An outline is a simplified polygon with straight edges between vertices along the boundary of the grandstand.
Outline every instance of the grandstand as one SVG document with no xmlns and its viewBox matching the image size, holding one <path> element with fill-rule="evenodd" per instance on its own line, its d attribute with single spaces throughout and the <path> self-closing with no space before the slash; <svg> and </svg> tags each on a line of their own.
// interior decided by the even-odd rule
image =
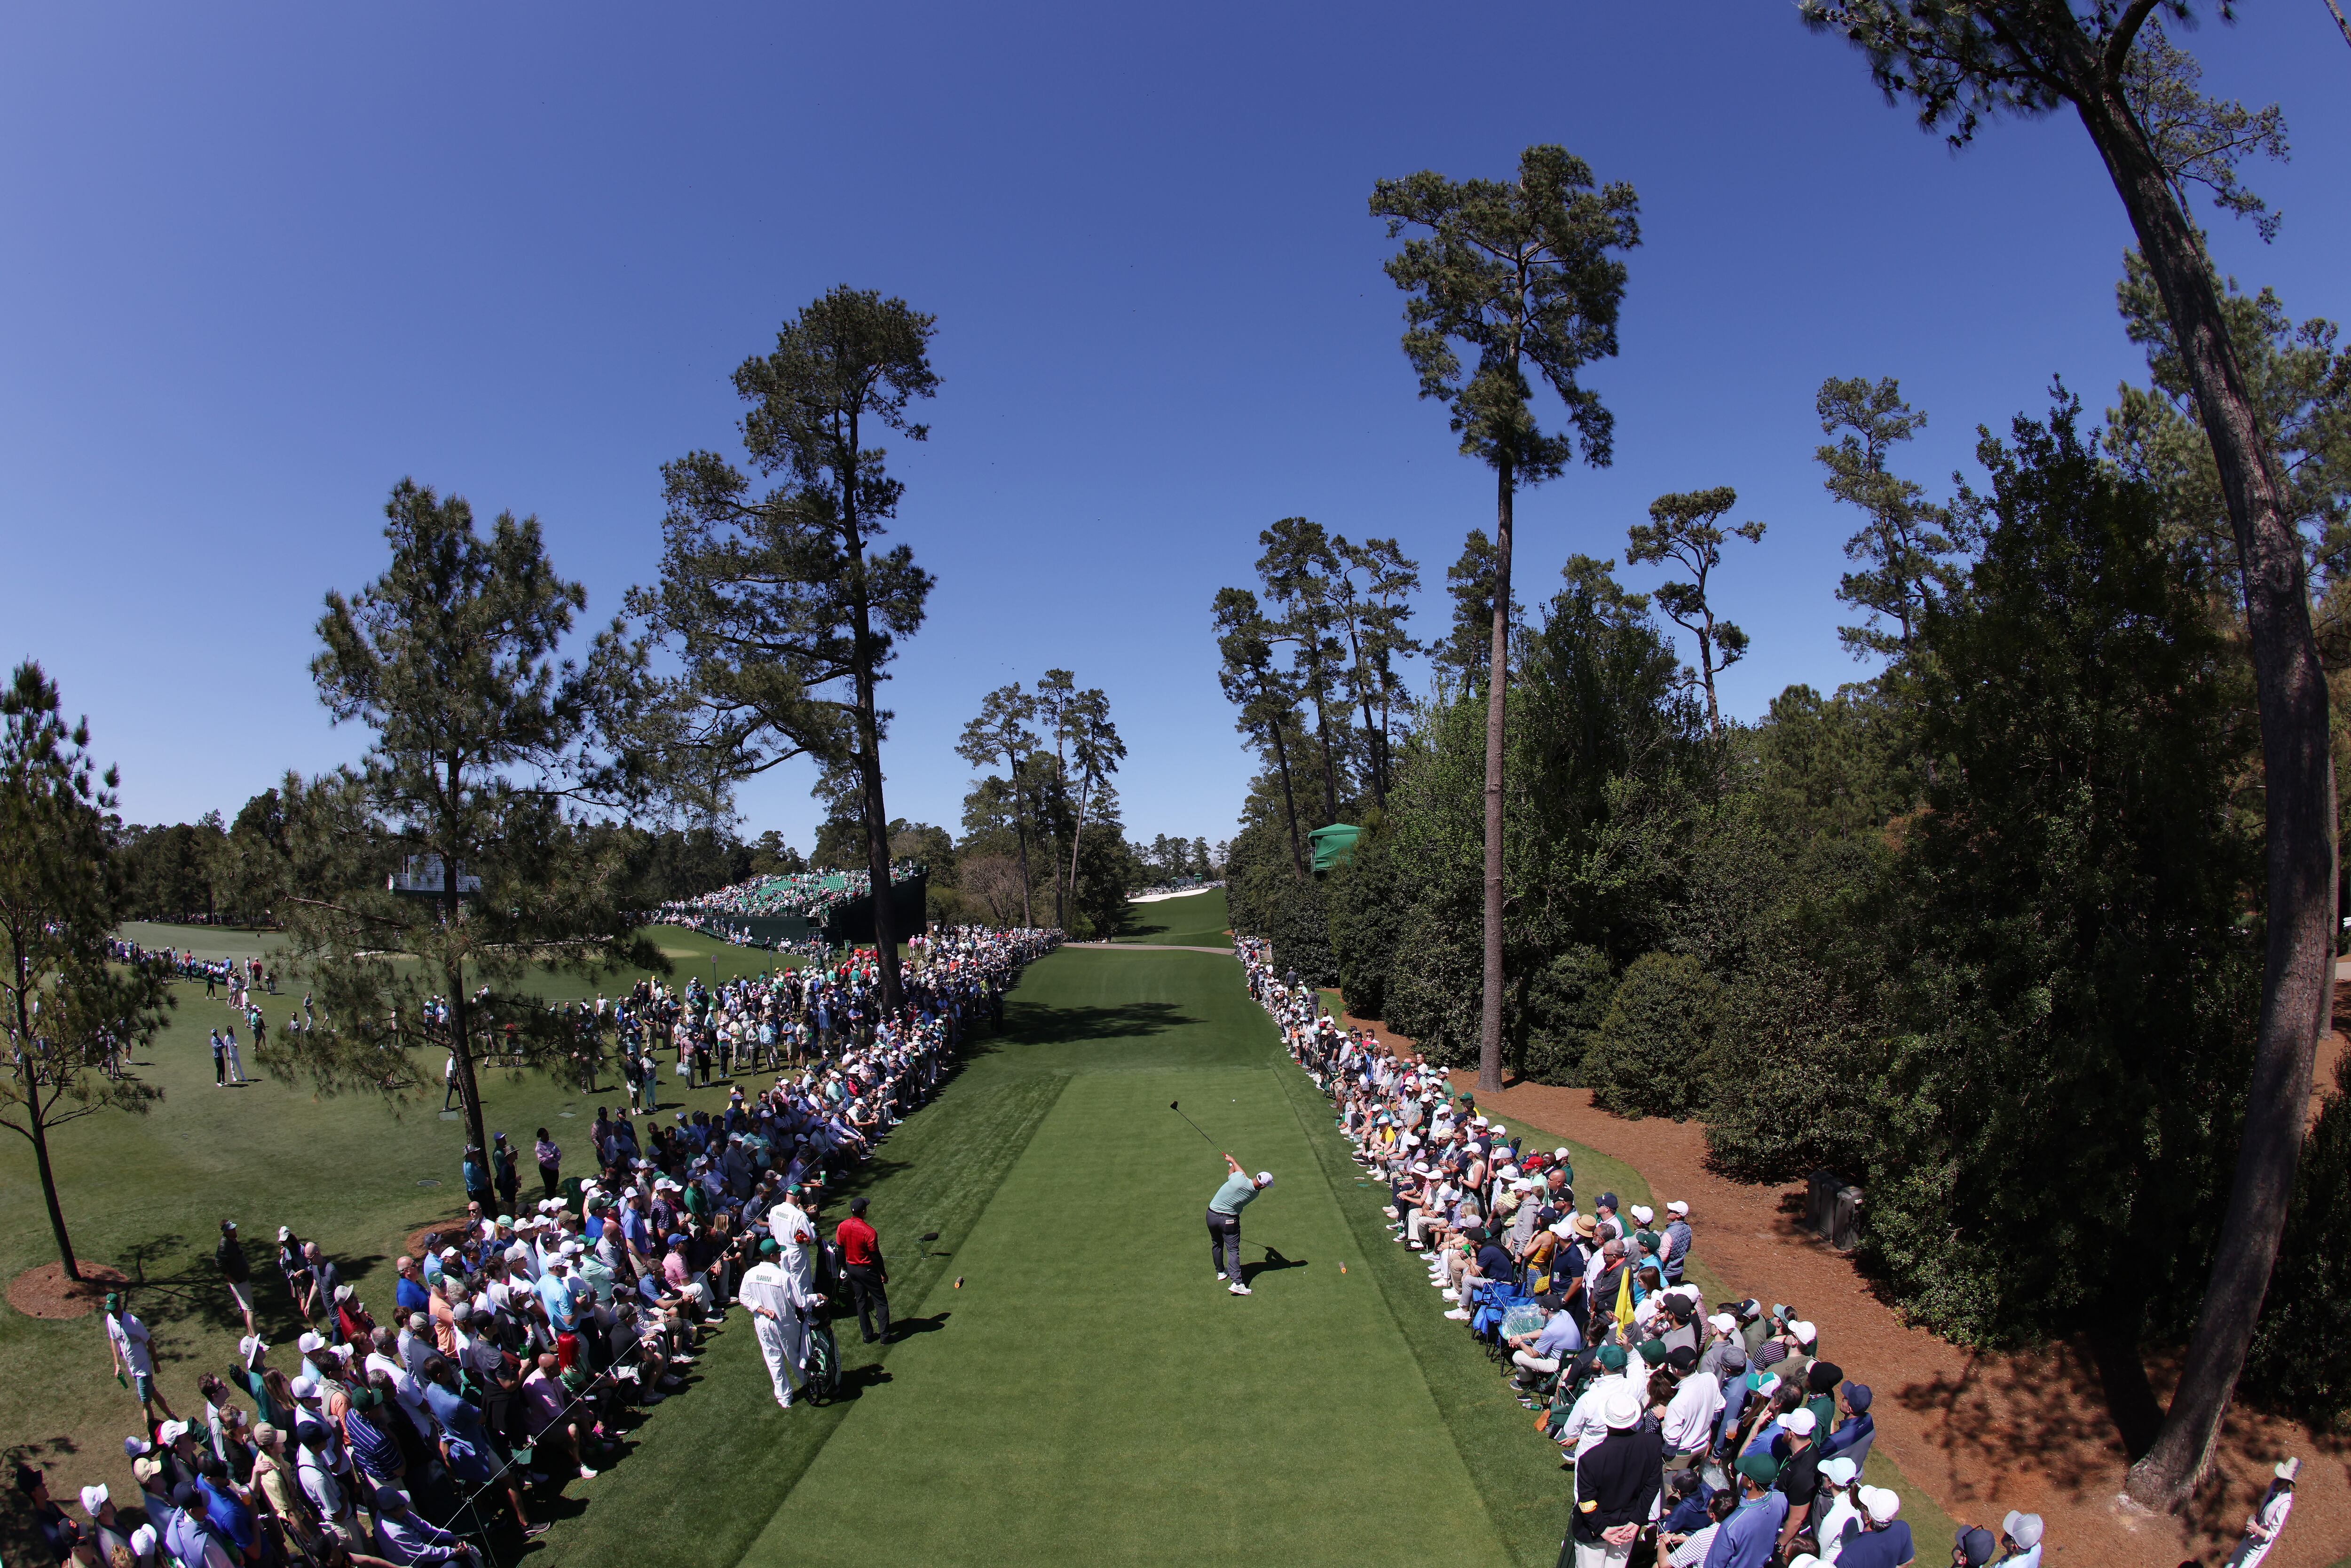
<svg viewBox="0 0 2351 1568">
<path fill-rule="evenodd" d="M 868 941 L 873 933 L 871 874 L 863 870 L 830 870 L 766 875 L 693 898 L 664 904 L 654 916 L 657 921 L 688 927 L 744 945 L 772 947 L 816 939 L 831 943 Z M 902 861 L 891 866 L 891 895 L 900 935 L 922 928 L 926 907 L 927 871 L 921 863 Z"/>
</svg>

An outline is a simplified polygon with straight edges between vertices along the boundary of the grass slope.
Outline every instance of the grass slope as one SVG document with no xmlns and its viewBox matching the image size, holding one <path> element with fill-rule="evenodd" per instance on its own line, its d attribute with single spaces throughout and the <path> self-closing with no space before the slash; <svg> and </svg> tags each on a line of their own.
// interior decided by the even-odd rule
<svg viewBox="0 0 2351 1568">
<path fill-rule="evenodd" d="M 1230 946 L 1229 918 L 1225 890 L 1220 887 L 1195 894 L 1128 905 L 1127 919 L 1115 941 L 1176 946 Z"/>
<path fill-rule="evenodd" d="M 99 1113 L 55 1132 L 50 1142 L 67 1221 L 78 1255 L 150 1281 L 133 1291 L 133 1307 L 153 1330 L 162 1388 L 180 1414 L 202 1410 L 195 1376 L 229 1367 L 240 1329 L 209 1260 L 222 1218 L 237 1219 L 255 1267 L 264 1337 L 290 1348 L 297 1327 L 270 1265 L 278 1224 L 321 1243 L 373 1307 L 390 1306 L 392 1252 L 409 1231 L 461 1212 L 462 1122 L 437 1115 L 438 1100 L 395 1118 L 373 1095 L 316 1100 L 306 1088 L 267 1082 L 215 1089 L 205 1033 L 234 1021 L 242 1040 L 248 1030 L 199 983 L 180 982 L 172 1020 L 136 1069 L 166 1094 L 147 1116 Z M 130 1485 L 119 1443 L 140 1422 L 137 1403 L 110 1377 L 104 1333 L 96 1316 L 56 1323 L 0 1309 L 0 1448 L 49 1465 L 59 1493 L 102 1479 L 122 1496 Z M 590 1162 L 580 1131 L 599 1105 L 626 1103 L 616 1086 L 579 1097 L 538 1076 L 519 1082 L 494 1072 L 483 1083 L 489 1126 L 524 1143 L 525 1196 L 538 1191 L 527 1143 L 545 1124 L 578 1166 Z M 0 1206 L 0 1281 L 57 1256 L 27 1142 L 0 1136 L 0 1187 L 16 1200 Z M 667 928 L 656 936 L 683 977 L 747 974 L 775 959 Z M 141 924 L 125 934 L 149 946 L 177 946 L 216 956 L 266 954 L 278 944 L 273 934 Z M 721 1108 L 724 1082 L 676 1100 L 678 1080 L 664 1078 L 664 1107 Z M 540 987 L 551 998 L 594 995 L 595 986 L 552 977 Z M 262 1001 L 274 1030 L 300 1002 L 299 991 Z M 625 991 L 634 975 L 607 979 L 605 995 Z M 246 1040 L 246 1071 L 259 1071 Z"/>
</svg>

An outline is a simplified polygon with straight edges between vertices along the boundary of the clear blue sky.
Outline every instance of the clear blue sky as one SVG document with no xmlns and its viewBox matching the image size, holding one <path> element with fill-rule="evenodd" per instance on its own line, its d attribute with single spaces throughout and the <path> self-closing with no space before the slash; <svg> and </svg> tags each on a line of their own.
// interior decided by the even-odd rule
<svg viewBox="0 0 2351 1568">
<path fill-rule="evenodd" d="M 1877 97 L 1851 50 L 1804 32 L 1787 4 L 1001 5 L 42 6 L 13 10 L 0 38 L 0 655 L 40 657 L 120 768 L 131 819 L 179 820 L 354 755 L 358 735 L 330 728 L 306 676 L 320 596 L 381 570 L 380 504 L 401 476 L 543 519 L 555 560 L 607 615 L 655 563 L 659 463 L 734 434 L 728 371 L 796 308 L 839 281 L 899 294 L 939 319 L 932 442 L 894 454 L 909 491 L 897 532 L 941 578 L 929 623 L 899 661 L 888 767 L 893 813 L 956 826 L 967 774 L 951 744 L 983 690 L 1060 664 L 1107 690 L 1132 750 L 1122 782 L 1134 834 L 1227 835 L 1249 771 L 1216 686 L 1206 610 L 1218 585 L 1247 580 L 1259 528 L 1302 513 L 1352 536 L 1398 534 L 1437 588 L 1467 528 L 1488 523 L 1491 485 L 1413 393 L 1370 185 L 1416 169 L 1503 176 L 1527 142 L 1559 141 L 1643 198 L 1619 359 L 1593 374 L 1620 422 L 1615 467 L 1574 473 L 1521 502 L 1520 591 L 1539 601 L 1571 550 L 1613 555 L 1656 493 L 1729 483 L 1771 530 L 1761 548 L 1734 547 L 1719 597 L 1754 638 L 1726 699 L 1751 716 L 1786 683 L 1853 679 L 1832 594 L 1853 522 L 1819 492 L 1812 394 L 1824 374 L 1895 375 L 1935 422 L 1906 465 L 1939 489 L 1983 423 L 2041 408 L 2056 372 L 2098 410 L 2139 365 L 2111 308 L 2127 225 L 2078 124 L 2000 125 L 1956 158 Z M 2219 252 L 2248 283 L 2275 283 L 2295 315 L 2345 315 L 2351 57 L 2320 0 L 2253 0 L 2241 25 L 2195 33 L 2213 90 L 2286 107 L 2295 158 L 2253 174 L 2286 216 L 2276 246 L 2221 219 Z M 808 843 L 817 812 L 798 771 L 746 790 L 747 822 Z"/>
</svg>

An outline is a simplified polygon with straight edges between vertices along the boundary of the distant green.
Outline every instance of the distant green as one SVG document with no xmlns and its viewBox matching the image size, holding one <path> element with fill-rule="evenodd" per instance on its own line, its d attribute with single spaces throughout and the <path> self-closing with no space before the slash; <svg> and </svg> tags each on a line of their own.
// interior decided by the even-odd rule
<svg viewBox="0 0 2351 1568">
<path fill-rule="evenodd" d="M 1230 916 L 1222 887 L 1194 894 L 1128 905 L 1128 915 L 1116 941 L 1176 946 L 1231 946 Z"/>
</svg>

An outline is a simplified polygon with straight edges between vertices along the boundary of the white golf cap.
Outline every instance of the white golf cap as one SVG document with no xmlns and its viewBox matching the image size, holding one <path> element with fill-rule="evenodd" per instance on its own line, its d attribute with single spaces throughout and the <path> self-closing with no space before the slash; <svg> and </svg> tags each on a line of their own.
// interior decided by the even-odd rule
<svg viewBox="0 0 2351 1568">
<path fill-rule="evenodd" d="M 1821 1462 L 1818 1468 L 1819 1474 L 1838 1487 L 1849 1486 L 1858 1473 L 1859 1466 L 1848 1456 L 1839 1456 Z"/>
<path fill-rule="evenodd" d="M 1620 1385 L 1609 1392 L 1603 1410 L 1606 1425 L 1612 1429 L 1628 1429 L 1638 1424 L 1641 1414 L 1641 1402 L 1639 1396 L 1631 1387 Z"/>
<path fill-rule="evenodd" d="M 1792 1333 L 1800 1343 L 1809 1345 L 1817 1340 L 1817 1331 L 1815 1325 L 1809 1321 L 1798 1320 L 1790 1325 Z"/>
<path fill-rule="evenodd" d="M 1814 1431 L 1816 1425 L 1816 1416 L 1807 1408 L 1799 1407 L 1789 1411 L 1781 1417 L 1780 1424 L 1784 1431 L 1794 1436 L 1810 1437 Z"/>
<path fill-rule="evenodd" d="M 1707 1320 L 1709 1327 L 1725 1335 L 1729 1335 L 1737 1331 L 1737 1321 L 1728 1313 L 1716 1313 Z"/>
<path fill-rule="evenodd" d="M 1667 1203 L 1665 1207 L 1668 1213 L 1679 1216 L 1687 1216 L 1689 1210 L 1689 1206 L 1686 1201 L 1675 1200 Z"/>
<path fill-rule="evenodd" d="M 1260 1186 L 1270 1186 L 1274 1180 L 1273 1175 L 1269 1171 L 1259 1171 L 1255 1177 L 1257 1185 Z"/>
<path fill-rule="evenodd" d="M 1654 1218 L 1654 1210 L 1648 1207 L 1635 1204 L 1628 1212 L 1636 1222 L 1645 1227 L 1650 1224 Z"/>
<path fill-rule="evenodd" d="M 298 1339 L 298 1350 L 304 1355 L 314 1354 L 324 1347 L 326 1342 L 317 1332 L 306 1330 Z"/>
<path fill-rule="evenodd" d="M 80 1500 L 86 1511 L 94 1516 L 110 1501 L 110 1493 L 104 1482 L 82 1487 L 79 1492 Z"/>
<path fill-rule="evenodd" d="M 1887 1489 L 1874 1487 L 1864 1487 L 1859 1490 L 1858 1500 L 1863 1509 L 1873 1521 L 1882 1524 L 1895 1519 L 1901 1502 L 1898 1495 Z"/>
<path fill-rule="evenodd" d="M 1564 1145 L 1554 1149 L 1553 1154 L 1553 1159 L 1563 1161 L 1569 1158 L 1570 1151 Z"/>
</svg>

